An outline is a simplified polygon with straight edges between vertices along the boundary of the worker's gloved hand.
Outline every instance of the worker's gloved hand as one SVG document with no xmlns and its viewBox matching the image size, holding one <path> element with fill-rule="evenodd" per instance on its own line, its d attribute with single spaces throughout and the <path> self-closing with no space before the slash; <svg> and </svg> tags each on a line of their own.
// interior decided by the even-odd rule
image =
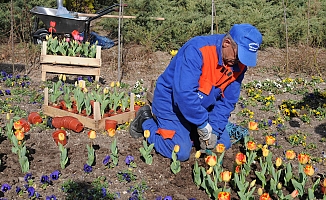
<svg viewBox="0 0 326 200">
<path fill-rule="evenodd" d="M 205 122 L 205 123 L 197 127 L 197 131 L 199 135 L 199 137 L 200 139 L 205 141 L 208 140 L 209 140 L 209 137 L 210 139 L 212 133 L 212 129 L 211 125 L 207 122 Z"/>
<path fill-rule="evenodd" d="M 210 150 L 215 148 L 217 141 L 217 135 L 213 134 L 212 133 L 212 129 L 211 125 L 207 122 L 197 128 L 197 133 L 198 131 L 200 144 L 201 149 L 210 149 Z"/>
</svg>

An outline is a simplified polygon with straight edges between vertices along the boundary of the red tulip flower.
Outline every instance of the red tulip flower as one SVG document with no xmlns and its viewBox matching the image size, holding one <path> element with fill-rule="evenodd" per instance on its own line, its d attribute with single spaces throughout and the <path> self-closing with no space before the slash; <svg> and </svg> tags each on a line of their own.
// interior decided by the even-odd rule
<svg viewBox="0 0 326 200">
<path fill-rule="evenodd" d="M 245 155 L 242 153 L 237 153 L 236 156 L 235 160 L 237 164 L 237 165 L 241 165 L 245 163 L 246 163 L 246 155 Z"/>
<path fill-rule="evenodd" d="M 230 194 L 229 192 L 219 192 L 218 195 L 218 200 L 230 200 L 231 199 Z"/>
<path fill-rule="evenodd" d="M 56 32 L 56 29 L 54 27 L 56 26 L 56 22 L 54 21 L 50 21 L 50 26 L 49 31 L 52 35 L 52 32 Z"/>
<path fill-rule="evenodd" d="M 50 25 L 51 27 L 55 27 L 56 26 L 56 22 L 54 21 L 50 21 Z"/>
<path fill-rule="evenodd" d="M 76 30 L 74 30 L 74 32 L 73 30 L 71 34 L 75 40 L 79 41 L 83 40 L 82 36 L 78 35 L 81 34 Z"/>
<path fill-rule="evenodd" d="M 269 195 L 268 193 L 264 193 L 260 196 L 260 200 L 272 200 Z"/>
<path fill-rule="evenodd" d="M 239 165 L 238 164 L 235 168 L 235 173 L 239 174 L 241 171 L 241 166 Z"/>
</svg>

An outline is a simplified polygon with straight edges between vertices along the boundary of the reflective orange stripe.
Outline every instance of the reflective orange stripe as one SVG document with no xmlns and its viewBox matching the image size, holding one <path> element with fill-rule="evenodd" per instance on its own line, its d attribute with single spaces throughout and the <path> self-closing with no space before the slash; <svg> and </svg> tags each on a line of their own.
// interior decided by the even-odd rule
<svg viewBox="0 0 326 200">
<path fill-rule="evenodd" d="M 166 138 L 172 139 L 175 133 L 175 130 L 170 130 L 159 128 L 158 129 L 156 133 L 162 136 L 163 138 L 164 139 L 168 139 Z"/>
<path fill-rule="evenodd" d="M 240 71 L 238 72 L 233 72 L 230 66 L 219 66 L 218 63 L 218 58 L 216 48 L 216 46 L 206 46 L 200 49 L 200 52 L 201 50 L 203 56 L 203 60 L 202 73 L 199 80 L 199 90 L 203 93 L 207 95 L 209 95 L 210 92 L 213 86 L 217 87 L 221 89 L 222 95 L 224 98 L 224 91 L 227 86 L 236 80 L 239 76 L 244 70 L 246 66 L 241 63 L 238 64 Z"/>
</svg>

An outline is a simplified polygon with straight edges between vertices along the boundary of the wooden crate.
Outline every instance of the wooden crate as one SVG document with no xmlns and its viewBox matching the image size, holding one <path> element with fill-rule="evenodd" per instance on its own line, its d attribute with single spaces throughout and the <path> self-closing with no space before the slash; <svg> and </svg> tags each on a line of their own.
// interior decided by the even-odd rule
<svg viewBox="0 0 326 200">
<path fill-rule="evenodd" d="M 69 56 L 51 55 L 46 55 L 47 43 L 45 40 L 42 45 L 41 53 L 40 62 L 42 66 L 42 81 L 46 81 L 46 73 L 48 72 L 52 73 L 69 74 L 91 75 L 95 76 L 95 81 L 99 81 L 101 62 L 101 47 L 97 45 L 96 54 L 96 58 L 91 58 L 73 57 Z"/>
<path fill-rule="evenodd" d="M 53 117 L 71 116 L 77 118 L 84 126 L 85 127 L 95 130 L 104 130 L 105 128 L 105 121 L 106 119 L 115 120 L 119 123 L 117 124 L 122 124 L 126 122 L 128 122 L 135 118 L 135 113 L 136 113 L 133 106 L 130 107 L 130 111 L 119 114 L 114 115 L 109 117 L 101 118 L 100 110 L 100 106 L 99 102 L 95 102 L 94 105 L 93 115 L 94 117 L 93 119 L 88 117 L 66 111 L 61 109 L 55 108 L 51 106 L 48 105 L 48 88 L 44 88 L 44 104 L 42 107 L 43 113 L 48 116 Z M 134 96 L 133 92 L 130 97 L 130 105 L 134 105 L 135 94 Z"/>
</svg>

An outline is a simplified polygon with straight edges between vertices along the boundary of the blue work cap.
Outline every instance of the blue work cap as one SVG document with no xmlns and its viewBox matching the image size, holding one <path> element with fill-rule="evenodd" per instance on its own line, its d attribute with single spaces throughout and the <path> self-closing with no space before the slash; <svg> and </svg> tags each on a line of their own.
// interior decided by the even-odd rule
<svg viewBox="0 0 326 200">
<path fill-rule="evenodd" d="M 262 42 L 262 36 L 258 29 L 252 25 L 250 24 L 234 24 L 230 30 L 229 34 L 232 36 L 233 40 L 237 43 L 238 47 L 238 57 L 241 63 L 242 63 L 247 66 L 251 67 L 256 66 L 257 56 L 257 51 L 259 47 Z"/>
</svg>

